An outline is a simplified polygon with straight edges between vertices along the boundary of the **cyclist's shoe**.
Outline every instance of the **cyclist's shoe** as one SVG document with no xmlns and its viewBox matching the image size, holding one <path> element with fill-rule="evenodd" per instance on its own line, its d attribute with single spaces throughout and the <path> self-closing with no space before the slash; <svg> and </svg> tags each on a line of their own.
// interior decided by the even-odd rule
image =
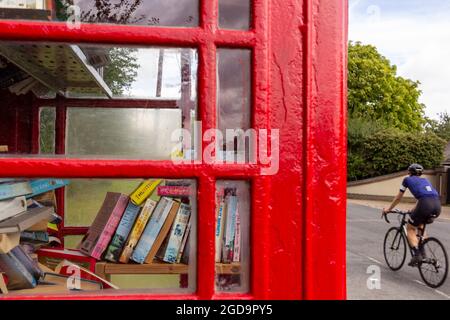
<svg viewBox="0 0 450 320">
<path fill-rule="evenodd" d="M 418 254 L 413 256 L 411 260 L 408 265 L 412 267 L 416 267 L 422 262 L 423 258 L 421 254 L 420 253 Z"/>
</svg>

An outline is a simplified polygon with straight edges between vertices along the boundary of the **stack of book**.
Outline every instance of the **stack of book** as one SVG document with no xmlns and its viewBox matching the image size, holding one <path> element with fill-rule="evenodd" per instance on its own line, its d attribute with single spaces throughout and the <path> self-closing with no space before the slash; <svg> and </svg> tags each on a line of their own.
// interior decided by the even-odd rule
<svg viewBox="0 0 450 320">
<path fill-rule="evenodd" d="M 34 252 L 39 248 L 50 243 L 52 238 L 49 234 L 49 228 L 56 228 L 61 219 L 55 212 L 56 203 L 54 194 L 55 190 L 68 184 L 67 180 L 44 179 L 30 180 L 0 179 L 0 272 L 3 272 L 8 280 L 8 289 L 23 289 L 35 287 L 42 275 L 34 256 Z"/>
<path fill-rule="evenodd" d="M 188 245 L 190 229 L 191 208 L 190 204 L 191 186 L 189 181 L 181 180 L 173 181 L 157 179 L 150 179 L 145 181 L 130 195 L 108 192 L 102 205 L 94 221 L 79 246 L 81 252 L 98 260 L 104 260 L 116 263 L 126 263 L 133 262 L 143 264 L 152 264 L 155 260 L 168 263 L 188 263 Z"/>
<path fill-rule="evenodd" d="M 218 191 L 217 195 L 216 228 L 215 236 L 216 252 L 215 261 L 218 263 L 223 263 L 227 264 L 234 263 L 239 263 L 241 259 L 241 219 L 238 208 L 238 203 L 237 188 L 225 188 Z"/>
</svg>

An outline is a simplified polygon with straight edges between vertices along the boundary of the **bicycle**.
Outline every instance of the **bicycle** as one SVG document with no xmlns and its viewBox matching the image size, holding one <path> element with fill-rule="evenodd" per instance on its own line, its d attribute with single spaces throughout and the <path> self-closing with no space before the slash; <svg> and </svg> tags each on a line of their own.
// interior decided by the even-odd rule
<svg viewBox="0 0 450 320">
<path fill-rule="evenodd" d="M 433 237 L 424 238 L 426 224 L 432 223 L 435 217 L 432 217 L 422 228 L 418 228 L 419 249 L 423 256 L 422 260 L 418 265 L 419 272 L 424 282 L 429 286 L 433 288 L 438 288 L 445 282 L 448 272 L 448 257 L 445 248 L 439 240 Z M 413 253 L 412 248 L 407 239 L 407 235 L 406 226 L 407 222 L 406 218 L 409 212 L 396 209 L 387 213 L 397 213 L 399 216 L 400 227 L 391 227 L 387 232 L 384 239 L 384 256 L 387 264 L 391 270 L 398 271 L 404 264 L 406 257 L 406 244 L 408 244 L 411 256 Z M 382 214 L 387 223 L 390 223 L 386 214 Z"/>
</svg>

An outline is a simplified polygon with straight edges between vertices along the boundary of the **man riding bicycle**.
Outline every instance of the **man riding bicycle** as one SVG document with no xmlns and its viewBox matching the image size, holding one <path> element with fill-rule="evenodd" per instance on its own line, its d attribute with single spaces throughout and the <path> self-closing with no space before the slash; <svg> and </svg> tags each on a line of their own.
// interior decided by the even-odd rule
<svg viewBox="0 0 450 320">
<path fill-rule="evenodd" d="M 413 249 L 413 256 L 409 264 L 411 266 L 416 266 L 421 262 L 425 255 L 419 250 L 417 234 L 418 228 L 422 229 L 424 224 L 428 224 L 433 222 L 433 220 L 439 216 L 441 212 L 441 205 L 438 192 L 434 189 L 430 182 L 426 178 L 420 177 L 423 172 L 423 167 L 418 164 L 413 164 L 408 167 L 409 176 L 404 179 L 399 192 L 391 204 L 387 209 L 383 209 L 383 214 L 386 214 L 394 209 L 396 205 L 400 202 L 406 190 L 408 188 L 417 200 L 415 207 L 411 211 L 410 218 L 407 225 L 407 237 L 409 242 Z"/>
</svg>

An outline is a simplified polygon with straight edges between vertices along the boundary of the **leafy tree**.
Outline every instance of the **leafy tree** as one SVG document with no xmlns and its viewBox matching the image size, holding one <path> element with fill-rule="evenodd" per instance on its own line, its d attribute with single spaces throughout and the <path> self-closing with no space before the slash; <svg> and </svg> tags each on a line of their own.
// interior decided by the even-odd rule
<svg viewBox="0 0 450 320">
<path fill-rule="evenodd" d="M 450 115 L 446 112 L 444 112 L 439 114 L 439 119 L 437 120 L 426 118 L 425 130 L 428 132 L 431 132 L 435 134 L 446 141 L 450 141 Z"/>
<path fill-rule="evenodd" d="M 104 72 L 104 79 L 112 91 L 114 95 L 122 95 L 131 88 L 132 83 L 134 82 L 137 76 L 137 71 L 140 66 L 137 62 L 137 49 L 127 48 L 112 48 L 109 52 L 109 56 L 112 62 L 106 66 Z"/>
<path fill-rule="evenodd" d="M 419 82 L 397 76 L 397 71 L 396 66 L 391 64 L 389 60 L 380 54 L 374 46 L 350 42 L 348 56 L 348 111 L 350 116 L 358 118 L 364 118 L 369 120 L 380 121 L 391 127 L 395 127 L 404 131 L 421 131 L 424 123 L 424 105 L 418 102 L 421 92 L 418 88 Z"/>
</svg>

